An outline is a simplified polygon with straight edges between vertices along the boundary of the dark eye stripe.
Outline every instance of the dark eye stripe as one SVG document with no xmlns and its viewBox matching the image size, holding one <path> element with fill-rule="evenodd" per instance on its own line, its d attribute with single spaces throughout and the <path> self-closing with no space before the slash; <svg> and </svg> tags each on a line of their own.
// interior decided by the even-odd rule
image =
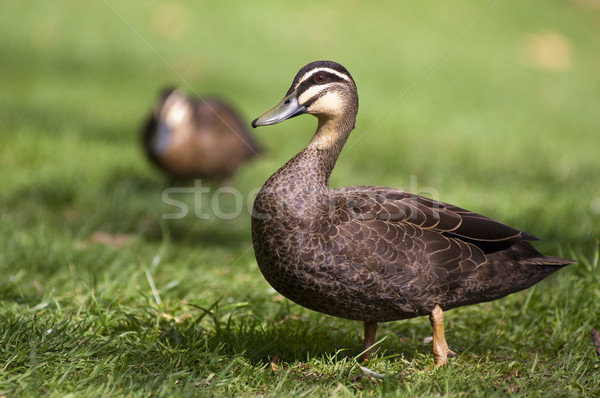
<svg viewBox="0 0 600 398">
<path fill-rule="evenodd" d="M 324 84 L 325 85 L 335 83 L 347 83 L 345 80 L 334 74 L 329 73 L 321 71 L 317 71 L 303 81 L 296 89 L 299 95 L 312 86 Z M 316 82 L 315 80 L 318 75 L 323 75 L 325 79 L 321 82 Z"/>
<path fill-rule="evenodd" d="M 318 76 L 323 76 L 323 80 L 318 80 L 320 82 L 345 82 L 345 80 L 339 76 L 329 72 L 320 70 L 317 70 L 310 75 L 309 78 L 304 81 L 313 81 L 313 83 L 316 79 L 317 81 Z"/>
</svg>

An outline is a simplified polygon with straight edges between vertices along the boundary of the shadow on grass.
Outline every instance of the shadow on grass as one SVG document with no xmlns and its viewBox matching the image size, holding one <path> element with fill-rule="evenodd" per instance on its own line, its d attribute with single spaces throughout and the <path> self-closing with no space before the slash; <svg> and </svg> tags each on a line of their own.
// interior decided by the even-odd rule
<svg viewBox="0 0 600 398">
<path fill-rule="evenodd" d="M 201 313 L 187 323 L 165 323 L 160 338 L 167 344 L 183 348 L 187 351 L 196 351 L 200 345 L 205 354 L 218 355 L 230 358 L 242 357 L 250 363 L 259 367 L 265 366 L 275 359 L 281 364 L 308 363 L 314 361 L 333 364 L 344 359 L 352 360 L 361 354 L 362 348 L 363 327 L 361 322 L 344 320 L 302 309 L 285 300 L 279 304 L 279 310 L 274 318 L 263 319 L 258 308 L 251 312 L 237 311 L 232 307 L 224 306 L 223 311 L 219 309 L 219 303 L 215 302 L 211 308 L 197 308 Z M 411 361 L 418 355 L 430 352 L 430 347 L 419 346 L 415 350 L 414 340 L 391 339 L 381 344 L 382 353 L 394 357 L 396 353 L 401 354 L 406 360 Z M 356 333 L 347 333 L 351 329 L 356 329 Z"/>
</svg>

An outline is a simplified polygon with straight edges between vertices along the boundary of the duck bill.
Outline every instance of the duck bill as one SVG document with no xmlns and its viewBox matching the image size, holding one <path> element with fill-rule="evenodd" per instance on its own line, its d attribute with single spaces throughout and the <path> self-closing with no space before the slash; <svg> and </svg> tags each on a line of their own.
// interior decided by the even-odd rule
<svg viewBox="0 0 600 398">
<path fill-rule="evenodd" d="M 306 107 L 299 104 L 296 90 L 285 97 L 279 104 L 256 119 L 252 122 L 252 126 L 255 128 L 259 126 L 263 126 L 276 124 L 293 117 L 297 116 L 306 112 Z"/>
</svg>

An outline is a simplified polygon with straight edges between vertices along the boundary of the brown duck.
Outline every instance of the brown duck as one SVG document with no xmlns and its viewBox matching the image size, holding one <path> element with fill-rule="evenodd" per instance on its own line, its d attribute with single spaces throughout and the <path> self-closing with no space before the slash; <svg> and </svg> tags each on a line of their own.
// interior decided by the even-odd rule
<svg viewBox="0 0 600 398">
<path fill-rule="evenodd" d="M 437 365 L 443 365 L 452 353 L 447 346 L 444 333 L 443 310 L 497 299 L 530 286 L 573 261 L 542 255 L 527 242 L 535 237 L 487 217 L 444 203 L 391 188 L 372 186 L 360 186 L 328 189 L 329 178 L 341 150 L 354 126 L 358 107 L 357 87 L 349 72 L 340 64 L 328 61 L 317 61 L 304 66 L 298 73 L 282 102 L 252 122 L 253 127 L 275 124 L 306 112 L 318 118 L 317 130 L 309 144 L 267 180 L 255 200 L 252 221 L 252 233 L 256 259 L 265 278 L 279 293 L 304 307 L 330 315 L 365 322 L 364 359 L 368 359 L 373 349 L 377 323 L 428 315 L 432 324 L 434 340 L 433 351 Z"/>
<path fill-rule="evenodd" d="M 167 89 L 161 96 L 143 129 L 143 144 L 149 159 L 166 173 L 174 180 L 187 180 L 199 178 L 216 179 L 226 179 L 233 176 L 242 163 L 258 154 L 260 150 L 239 115 L 226 103 L 215 98 L 191 99 L 183 92 L 176 89 Z"/>
</svg>

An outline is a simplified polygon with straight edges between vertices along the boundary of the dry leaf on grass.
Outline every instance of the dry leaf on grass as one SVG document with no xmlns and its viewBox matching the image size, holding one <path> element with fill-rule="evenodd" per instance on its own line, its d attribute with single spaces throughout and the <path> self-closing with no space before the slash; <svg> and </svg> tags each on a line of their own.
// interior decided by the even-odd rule
<svg viewBox="0 0 600 398">
<path fill-rule="evenodd" d="M 581 5 L 579 6 L 591 8 L 600 9 L 600 0 L 574 0 L 576 4 Z"/>
<path fill-rule="evenodd" d="M 376 372 L 370 369 L 363 366 L 359 365 L 359 367 L 363 373 L 376 379 L 381 379 L 385 378 L 385 374 Z"/>
<path fill-rule="evenodd" d="M 120 248 L 127 245 L 132 241 L 134 237 L 133 235 L 121 234 L 117 233 L 113 234 L 101 231 L 97 231 L 92 235 L 91 240 L 93 243 L 97 243 L 115 248 Z"/>
<path fill-rule="evenodd" d="M 551 31 L 546 31 L 535 34 L 529 34 L 524 36 L 519 43 L 519 54 L 522 63 L 529 67 L 550 70 L 565 70 L 570 68 L 572 63 L 572 46 L 569 40 L 560 33 Z"/>
</svg>

